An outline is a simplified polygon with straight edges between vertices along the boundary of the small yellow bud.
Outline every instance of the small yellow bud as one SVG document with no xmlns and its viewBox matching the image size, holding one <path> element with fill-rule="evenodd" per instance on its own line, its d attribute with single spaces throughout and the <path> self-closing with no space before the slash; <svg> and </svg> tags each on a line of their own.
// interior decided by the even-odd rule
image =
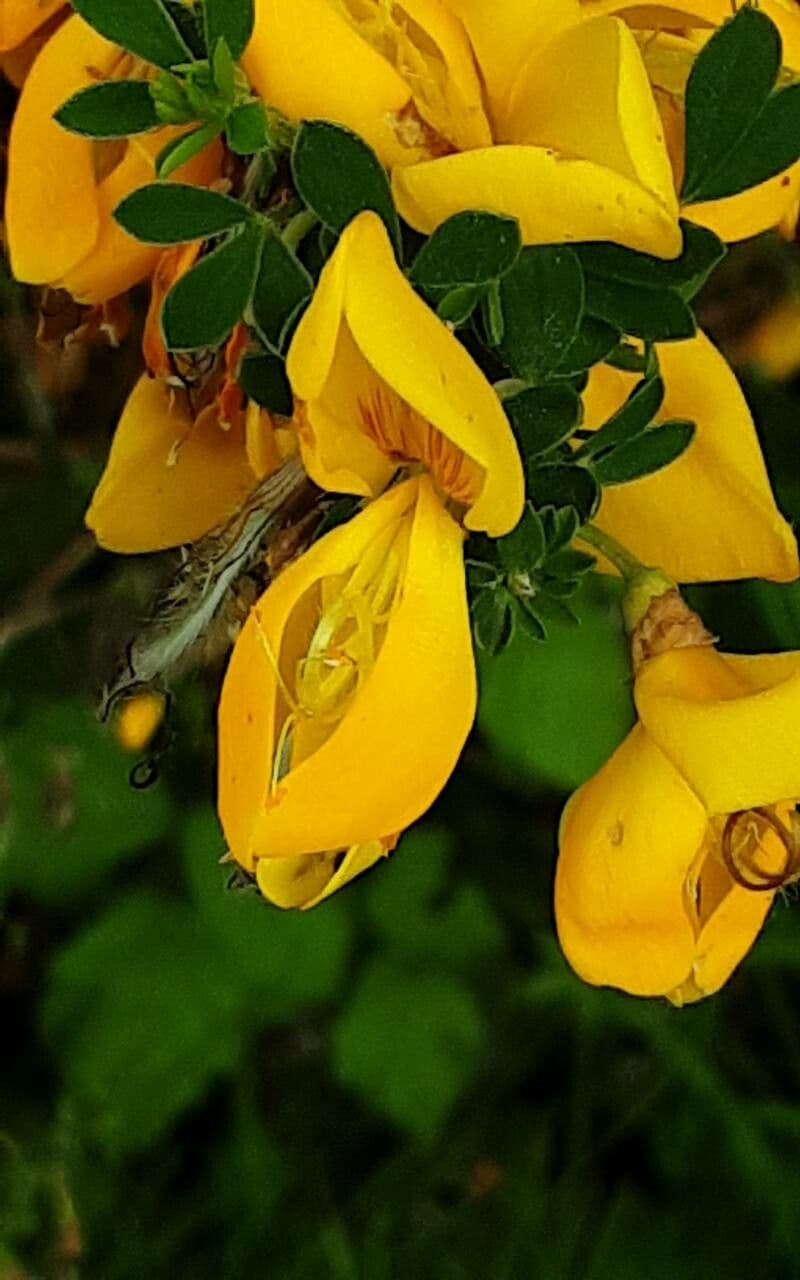
<svg viewBox="0 0 800 1280">
<path fill-rule="evenodd" d="M 117 715 L 114 726 L 114 734 L 121 747 L 128 752 L 136 753 L 145 749 L 151 741 L 163 719 L 166 700 L 162 694 L 148 691 L 136 695 L 125 701 Z"/>
</svg>

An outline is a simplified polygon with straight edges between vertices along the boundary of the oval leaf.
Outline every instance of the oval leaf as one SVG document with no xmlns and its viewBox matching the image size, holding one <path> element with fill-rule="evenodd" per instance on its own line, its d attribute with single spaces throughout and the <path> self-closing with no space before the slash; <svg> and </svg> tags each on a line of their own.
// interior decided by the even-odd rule
<svg viewBox="0 0 800 1280">
<path fill-rule="evenodd" d="M 639 436 L 649 427 L 663 402 L 665 392 L 663 382 L 659 376 L 638 383 L 624 404 L 600 429 L 596 430 L 574 455 L 583 458 L 592 457 L 603 451 L 627 442 Z"/>
<path fill-rule="evenodd" d="M 739 144 L 713 173 L 708 174 L 703 184 L 701 198 L 705 200 L 725 198 L 746 190 L 780 174 L 800 159 L 800 85 L 794 84 L 771 97 L 749 131 L 744 135 Z"/>
<path fill-rule="evenodd" d="M 410 277 L 414 283 L 425 288 L 453 288 L 457 286 L 486 284 L 506 274 L 515 263 L 521 250 L 521 237 L 516 220 L 487 213 L 467 211 L 455 215 L 440 226 L 421 249 L 410 271 Z"/>
<path fill-rule="evenodd" d="M 528 389 L 505 401 L 504 406 L 524 458 L 540 456 L 568 440 L 579 425 L 582 417 L 582 403 L 576 391 L 571 386 L 554 384 L 550 386 Z"/>
<path fill-rule="evenodd" d="M 359 213 L 365 210 L 373 210 L 382 218 L 395 244 L 399 246 L 399 226 L 386 174 L 374 153 L 362 140 L 348 130 L 324 121 L 312 121 L 301 124 L 295 142 L 292 157 L 292 167 L 296 187 L 305 204 L 331 230 L 338 233 Z"/>
<path fill-rule="evenodd" d="M 660 470 L 678 458 L 690 444 L 695 432 L 695 425 L 691 422 L 675 420 L 665 423 L 622 445 L 596 463 L 591 470 L 599 484 L 606 486 L 628 483 Z"/>
<path fill-rule="evenodd" d="M 584 278 L 579 259 L 572 249 L 565 247 L 531 247 L 523 250 L 514 267 L 500 282 L 500 294 L 505 330 L 499 350 L 514 374 L 534 383 L 545 381 L 558 367 L 577 336 L 584 309 Z"/>
<path fill-rule="evenodd" d="M 147 81 L 120 80 L 97 84 L 79 92 L 66 101 L 55 114 L 54 118 L 62 127 L 73 133 L 98 139 L 113 139 L 126 137 L 157 128 L 161 125 Z"/>
<path fill-rule="evenodd" d="M 222 246 L 203 259 L 186 275 L 177 282 L 165 300 L 162 316 L 162 325 L 166 344 L 170 350 L 194 350 L 218 345 L 224 341 L 241 318 L 250 302 L 254 289 L 264 234 L 260 224 L 253 222 L 234 233 Z"/>
<path fill-rule="evenodd" d="M 726 254 L 726 246 L 711 230 L 684 220 L 681 224 L 684 237 L 683 251 L 676 260 L 663 260 L 616 245 L 603 243 L 593 243 L 579 247 L 577 251 L 587 274 L 609 280 L 618 281 L 653 289 L 674 289 L 688 300 L 698 292 L 714 268 Z"/>
<path fill-rule="evenodd" d="M 158 67 L 167 68 L 192 60 L 189 48 L 182 38 L 174 21 L 158 0 L 72 0 L 74 10 L 91 26 L 105 38 Z"/>
<path fill-rule="evenodd" d="M 284 330 L 313 290 L 312 279 L 295 255 L 275 231 L 269 231 L 265 239 L 257 281 L 253 297 L 253 314 L 256 326 L 267 345 L 280 352 Z"/>
<path fill-rule="evenodd" d="M 651 342 L 683 340 L 696 334 L 696 322 L 690 307 L 677 292 L 669 289 L 649 289 L 622 282 L 588 277 L 586 283 L 586 309 L 588 314 L 609 324 L 626 334 Z"/>
<path fill-rule="evenodd" d="M 248 209 L 237 200 L 206 189 L 179 183 L 153 183 L 140 188 L 124 199 L 115 209 L 114 216 L 127 233 L 146 243 L 164 245 L 184 243 L 217 235 L 234 228 L 250 220 L 251 215 Z"/>
</svg>

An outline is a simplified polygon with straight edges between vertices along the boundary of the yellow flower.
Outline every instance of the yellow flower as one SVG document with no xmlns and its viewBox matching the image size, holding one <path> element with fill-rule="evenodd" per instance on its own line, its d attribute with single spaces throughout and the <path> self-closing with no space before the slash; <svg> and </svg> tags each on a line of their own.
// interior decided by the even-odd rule
<svg viewBox="0 0 800 1280">
<path fill-rule="evenodd" d="M 6 52 L 14 49 L 21 45 L 60 10 L 65 6 L 66 0 L 0 0 L 0 52 Z"/>
<path fill-rule="evenodd" d="M 605 489 L 596 522 L 600 528 L 631 549 L 642 562 L 663 567 L 676 581 L 687 582 L 760 577 L 781 581 L 794 580 L 800 571 L 795 537 L 775 504 L 752 418 L 733 372 L 706 336 L 700 334 L 685 342 L 659 344 L 657 349 L 665 386 L 665 399 L 658 419 L 688 419 L 696 423 L 696 436 L 686 452 L 668 468 L 633 483 Z M 636 383 L 637 376 L 603 365 L 593 368 L 584 396 L 585 426 L 594 430 L 619 408 Z"/>
<path fill-rule="evenodd" d="M 678 189 L 682 183 L 684 164 L 684 124 L 683 101 L 686 83 L 696 55 L 713 30 L 733 15 L 730 0 L 665 0 L 661 3 L 643 5 L 640 0 L 581 0 L 585 15 L 591 19 L 601 15 L 618 14 L 626 18 L 638 38 L 662 118 Z M 785 172 L 734 197 L 687 206 L 686 214 L 693 221 L 710 228 L 726 241 L 739 241 L 776 226 L 793 239 L 800 200 L 800 162 Z M 794 0 L 760 0 L 759 8 L 776 24 L 782 37 L 784 66 L 796 75 L 800 70 L 800 10 Z"/>
<path fill-rule="evenodd" d="M 304 463 L 312 479 L 325 489 L 373 497 L 383 491 L 401 462 L 419 462 L 429 470 L 443 498 L 464 509 L 465 527 L 501 537 L 519 521 L 524 501 L 524 478 L 516 443 L 495 391 L 452 333 L 419 298 L 398 268 L 383 224 L 374 213 L 365 212 L 350 224 L 325 268 L 312 301 L 298 327 L 288 353 L 287 371 L 297 402 L 296 414 Z"/>
<path fill-rule="evenodd" d="M 607 239 L 666 258 L 677 256 L 681 245 L 675 193 L 662 127 L 637 43 L 625 23 L 609 16 L 585 23 L 578 0 L 450 0 L 406 0 L 402 5 L 381 0 L 257 0 L 255 32 L 244 59 L 245 68 L 260 97 L 294 118 L 323 117 L 348 126 L 366 139 L 393 173 L 394 194 L 400 213 L 414 228 L 427 233 L 457 211 L 479 207 L 518 218 L 526 244 Z"/>
<path fill-rule="evenodd" d="M 219 711 L 219 812 L 231 853 L 248 872 L 255 872 L 265 894 L 284 905 L 308 905 L 387 852 L 397 835 L 429 807 L 452 771 L 475 716 L 476 688 L 462 555 L 463 533 L 439 501 L 428 476 L 419 476 L 391 489 L 348 523 L 328 534 L 280 574 L 255 606 L 237 642 L 224 683 Z M 314 861 L 297 861 L 304 855 L 321 855 Z"/>
<path fill-rule="evenodd" d="M 123 554 L 156 551 L 196 540 L 232 517 L 260 480 L 276 468 L 285 454 L 282 438 L 277 437 L 267 415 L 251 404 L 240 420 L 226 428 L 221 422 L 218 402 L 212 402 L 195 417 L 189 409 L 185 394 L 163 381 L 142 376 L 131 393 L 117 427 L 106 467 L 92 499 L 85 521 L 103 548 Z"/>
<path fill-rule="evenodd" d="M 731 658 L 704 646 L 670 650 L 643 663 L 634 692 L 640 721 L 611 759 L 568 803 L 562 822 L 555 899 L 560 942 L 569 962 L 586 982 L 617 987 L 640 996 L 665 995 L 678 1005 L 717 992 L 753 945 L 776 891 L 798 874 L 800 852 L 794 807 L 800 795 L 800 764 L 792 745 L 800 712 L 800 654 Z"/>
<path fill-rule="evenodd" d="M 158 261 L 159 250 L 129 237 L 111 217 L 118 202 L 135 189 L 155 178 L 154 162 L 161 148 L 181 130 L 163 129 L 118 142 L 100 143 L 67 132 L 53 120 L 53 114 L 70 95 L 100 80 L 129 77 L 136 74 L 134 59 L 95 33 L 76 15 L 63 24 L 42 48 L 23 86 L 10 132 L 5 220 L 12 271 L 19 280 L 66 289 L 80 302 L 100 304 L 149 276 Z M 174 174 L 178 180 L 206 185 L 218 177 L 222 152 L 215 142 Z"/>
</svg>

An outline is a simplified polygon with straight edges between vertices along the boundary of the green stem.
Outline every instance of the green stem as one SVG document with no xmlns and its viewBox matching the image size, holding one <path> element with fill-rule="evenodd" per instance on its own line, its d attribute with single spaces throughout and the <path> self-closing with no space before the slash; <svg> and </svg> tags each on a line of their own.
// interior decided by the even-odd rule
<svg viewBox="0 0 800 1280">
<path fill-rule="evenodd" d="M 296 250 L 303 239 L 313 228 L 318 222 L 317 216 L 307 209 L 295 215 L 288 223 L 282 234 L 282 240 L 292 251 Z"/>
<path fill-rule="evenodd" d="M 629 580 L 647 571 L 648 567 L 641 562 L 625 547 L 609 535 L 600 530 L 594 525 L 587 523 L 576 534 L 577 539 L 595 548 L 618 569 L 624 579 Z"/>
</svg>

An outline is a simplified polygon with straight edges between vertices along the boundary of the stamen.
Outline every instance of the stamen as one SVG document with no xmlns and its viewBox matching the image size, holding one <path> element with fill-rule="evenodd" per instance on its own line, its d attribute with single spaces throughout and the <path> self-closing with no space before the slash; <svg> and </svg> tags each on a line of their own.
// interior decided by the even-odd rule
<svg viewBox="0 0 800 1280">
<path fill-rule="evenodd" d="M 735 813 L 728 817 L 722 834 L 721 849 L 724 863 L 733 880 L 745 889 L 758 892 L 774 891 L 780 889 L 800 877 L 800 824 L 794 811 L 790 829 L 771 808 L 757 808 Z M 777 872 L 770 872 L 759 866 L 757 858 L 763 847 L 765 839 L 772 832 L 780 842 L 784 857 L 783 864 Z"/>
</svg>

